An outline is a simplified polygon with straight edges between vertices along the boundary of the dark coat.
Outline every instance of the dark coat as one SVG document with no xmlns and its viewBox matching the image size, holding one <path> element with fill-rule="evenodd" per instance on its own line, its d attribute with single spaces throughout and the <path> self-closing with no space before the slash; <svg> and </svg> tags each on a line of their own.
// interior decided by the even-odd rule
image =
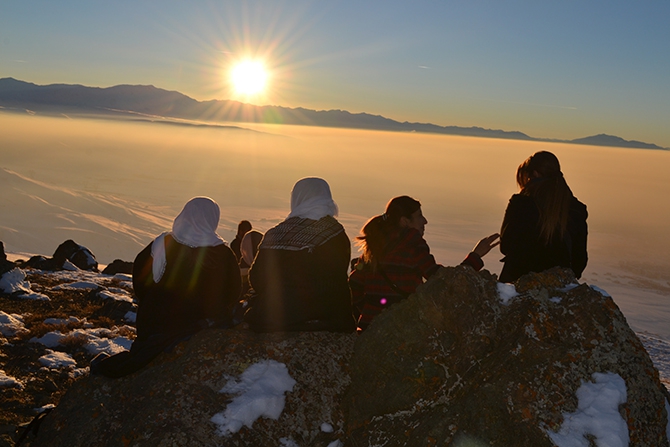
<svg viewBox="0 0 670 447">
<path fill-rule="evenodd" d="M 500 275 L 500 282 L 514 282 L 521 276 L 530 272 L 540 272 L 553 267 L 559 266 L 572 269 L 578 279 L 586 267 L 588 259 L 587 250 L 587 236 L 588 230 L 586 221 L 588 216 L 586 205 L 573 197 L 570 206 L 567 231 L 562 239 L 555 237 L 548 246 L 541 240 L 539 222 L 540 217 L 539 210 L 533 198 L 526 195 L 514 194 L 509 202 L 502 225 L 500 250 L 505 256 L 502 260 L 504 265 Z"/>
<path fill-rule="evenodd" d="M 240 272 L 233 252 L 226 245 L 192 248 L 176 242 L 171 235 L 165 235 L 165 243 L 167 264 L 163 275 L 158 283 L 154 282 L 151 243 L 137 255 L 133 267 L 133 285 L 138 304 L 136 324 L 137 336 L 129 351 L 123 351 L 112 356 L 102 353 L 91 361 L 91 373 L 114 378 L 122 377 L 140 370 L 160 354 L 201 329 L 210 326 L 226 326 L 232 324 L 233 308 L 239 301 L 241 288 Z"/>
<path fill-rule="evenodd" d="M 324 330 L 338 332 L 348 332 L 356 329 L 352 313 L 351 296 L 347 280 L 351 251 L 350 242 L 345 232 L 343 231 L 336 236 L 310 250 L 292 250 L 260 248 L 250 271 L 250 284 L 257 295 L 251 299 L 245 317 L 252 330 L 259 332 L 290 331 L 315 331 Z"/>
<path fill-rule="evenodd" d="M 239 301 L 241 288 L 240 272 L 234 254 L 227 245 L 192 248 L 177 242 L 168 234 L 165 238 L 167 264 L 164 274 L 158 283 L 153 282 L 151 244 L 139 253 L 134 261 L 133 276 L 133 284 L 138 303 L 138 310 L 136 323 L 138 338 L 156 334 L 179 333 L 195 330 L 207 320 L 219 324 L 230 324 L 232 317 L 233 306 Z"/>
</svg>

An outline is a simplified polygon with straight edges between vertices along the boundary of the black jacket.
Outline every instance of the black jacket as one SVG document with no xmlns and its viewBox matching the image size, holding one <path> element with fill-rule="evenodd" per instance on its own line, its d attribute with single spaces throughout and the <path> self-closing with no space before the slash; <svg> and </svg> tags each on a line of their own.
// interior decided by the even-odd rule
<svg viewBox="0 0 670 447">
<path fill-rule="evenodd" d="M 206 319 L 219 324 L 227 324 L 231 323 L 233 306 L 239 301 L 241 288 L 240 272 L 234 254 L 228 246 L 190 248 L 177 242 L 168 234 L 165 238 L 167 264 L 164 274 L 158 283 L 153 282 L 151 244 L 139 253 L 134 261 L 133 274 L 133 284 L 138 303 L 138 310 L 136 323 L 138 339 L 157 334 L 174 334 L 196 332 Z"/>
<path fill-rule="evenodd" d="M 355 323 L 352 312 L 351 295 L 348 284 L 348 271 L 351 247 L 346 233 L 341 233 L 310 251 L 306 249 L 302 250 L 263 249 L 261 245 L 250 271 L 250 283 L 257 295 L 251 299 L 245 318 L 252 330 L 259 332 L 288 331 L 316 331 L 323 330 L 339 332 L 347 332 L 355 330 Z"/>
<path fill-rule="evenodd" d="M 570 206 L 569 217 L 567 231 L 562 239 L 555 237 L 548 246 L 541 240 L 539 222 L 539 210 L 532 197 L 515 193 L 510 200 L 507 208 L 502 226 L 500 250 L 506 256 L 502 260 L 504 265 L 500 275 L 500 282 L 514 282 L 521 276 L 530 272 L 540 272 L 553 267 L 559 266 L 572 269 L 576 277 L 580 277 L 587 264 L 588 259 L 587 250 L 587 236 L 588 230 L 586 221 L 588 216 L 586 205 L 573 197 Z"/>
</svg>

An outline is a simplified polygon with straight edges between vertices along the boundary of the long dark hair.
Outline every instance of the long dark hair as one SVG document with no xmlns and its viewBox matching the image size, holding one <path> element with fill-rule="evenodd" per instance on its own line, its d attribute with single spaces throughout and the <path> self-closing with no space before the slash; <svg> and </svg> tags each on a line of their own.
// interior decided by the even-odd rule
<svg viewBox="0 0 670 447">
<path fill-rule="evenodd" d="M 363 253 L 361 257 L 362 261 L 369 264 L 376 269 L 379 260 L 384 256 L 389 244 L 394 236 L 398 233 L 401 227 L 400 222 L 402 217 L 409 218 L 421 207 L 420 202 L 408 196 L 400 196 L 392 199 L 387 205 L 384 214 L 373 217 L 365 224 L 361 231 L 362 235 L 357 237 L 358 243 Z"/>
<path fill-rule="evenodd" d="M 517 169 L 516 178 L 522 194 L 533 198 L 540 212 L 540 235 L 544 243 L 548 245 L 554 237 L 563 237 L 567 229 L 570 205 L 573 195 L 563 176 L 558 159 L 553 153 L 546 151 L 541 151 L 534 154 L 524 161 Z"/>
</svg>

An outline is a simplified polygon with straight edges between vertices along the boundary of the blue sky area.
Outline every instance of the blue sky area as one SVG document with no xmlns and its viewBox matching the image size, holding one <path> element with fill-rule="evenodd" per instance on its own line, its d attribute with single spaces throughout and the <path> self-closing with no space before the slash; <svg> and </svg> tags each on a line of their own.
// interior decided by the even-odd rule
<svg viewBox="0 0 670 447">
<path fill-rule="evenodd" d="M 121 84 L 148 84 L 181 92 L 199 100 L 234 98 L 226 77 L 232 62 L 249 56 L 263 59 L 272 73 L 267 93 L 248 102 L 318 109 L 340 109 L 384 115 L 395 120 L 521 131 L 536 137 L 570 139 L 605 133 L 670 147 L 670 1 L 629 1 L 421 1 L 315 1 L 297 0 L 275 1 L 247 0 L 140 1 L 6 0 L 0 2 L 0 77 L 11 77 L 39 84 L 70 83 L 104 87 Z"/>
</svg>

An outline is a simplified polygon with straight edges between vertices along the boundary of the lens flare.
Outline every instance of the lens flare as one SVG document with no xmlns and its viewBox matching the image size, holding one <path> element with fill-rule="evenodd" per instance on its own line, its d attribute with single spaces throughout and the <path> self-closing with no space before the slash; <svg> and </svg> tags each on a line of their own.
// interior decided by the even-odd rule
<svg viewBox="0 0 670 447">
<path fill-rule="evenodd" d="M 234 89 L 237 94 L 246 95 L 248 96 L 261 94 L 265 91 L 269 75 L 263 62 L 256 60 L 245 60 L 236 64 L 232 69 L 230 75 L 230 79 Z"/>
</svg>

